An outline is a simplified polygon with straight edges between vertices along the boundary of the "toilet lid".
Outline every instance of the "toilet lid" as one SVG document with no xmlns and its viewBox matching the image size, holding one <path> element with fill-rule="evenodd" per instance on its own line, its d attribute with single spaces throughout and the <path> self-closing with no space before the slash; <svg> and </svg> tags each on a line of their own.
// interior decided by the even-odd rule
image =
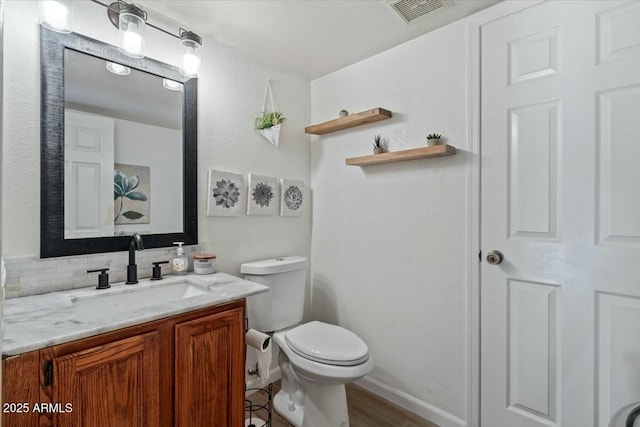
<svg viewBox="0 0 640 427">
<path fill-rule="evenodd" d="M 320 363 L 344 366 L 352 366 L 360 364 L 368 359 L 368 348 L 364 341 L 352 332 L 341 327 L 317 321 L 313 321 L 294 328 L 286 332 L 285 339 L 292 351 L 303 357 Z"/>
</svg>

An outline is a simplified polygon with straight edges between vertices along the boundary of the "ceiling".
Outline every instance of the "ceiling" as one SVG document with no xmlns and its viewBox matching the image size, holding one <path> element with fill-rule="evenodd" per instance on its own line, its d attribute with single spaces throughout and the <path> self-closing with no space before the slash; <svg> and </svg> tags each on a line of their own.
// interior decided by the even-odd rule
<svg viewBox="0 0 640 427">
<path fill-rule="evenodd" d="M 501 0 L 450 0 L 451 6 L 434 11 L 407 24 L 391 7 L 393 0 L 178 0 L 148 0 L 139 2 L 144 8 L 151 11 L 149 21 L 154 23 L 153 10 L 190 25 L 189 29 L 196 31 L 239 49 L 270 64 L 310 79 L 317 78 L 381 52 L 492 5 Z"/>
</svg>

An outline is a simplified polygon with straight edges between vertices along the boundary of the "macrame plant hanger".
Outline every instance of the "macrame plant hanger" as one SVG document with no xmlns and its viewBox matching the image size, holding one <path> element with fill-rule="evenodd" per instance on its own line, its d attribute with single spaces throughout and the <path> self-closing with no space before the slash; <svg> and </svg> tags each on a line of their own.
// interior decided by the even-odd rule
<svg viewBox="0 0 640 427">
<path fill-rule="evenodd" d="M 262 135 L 265 138 L 272 144 L 276 147 L 278 147 L 279 136 L 281 124 L 278 124 L 271 127 L 263 129 L 257 129 Z M 270 111 L 267 108 L 267 102 L 269 99 L 271 106 L 270 112 L 276 112 L 274 101 L 273 102 L 272 90 L 269 79 L 267 82 L 263 107 L 263 112 Z"/>
</svg>

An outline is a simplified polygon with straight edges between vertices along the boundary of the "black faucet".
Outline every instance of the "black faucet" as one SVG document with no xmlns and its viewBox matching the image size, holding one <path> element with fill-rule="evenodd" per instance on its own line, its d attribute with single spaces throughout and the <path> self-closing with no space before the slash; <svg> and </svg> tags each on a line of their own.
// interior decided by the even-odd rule
<svg viewBox="0 0 640 427">
<path fill-rule="evenodd" d="M 142 238 L 137 232 L 131 235 L 129 242 L 129 263 L 127 267 L 127 279 L 126 284 L 138 284 L 137 275 L 137 267 L 135 259 L 135 250 L 144 250 L 144 247 Z"/>
</svg>

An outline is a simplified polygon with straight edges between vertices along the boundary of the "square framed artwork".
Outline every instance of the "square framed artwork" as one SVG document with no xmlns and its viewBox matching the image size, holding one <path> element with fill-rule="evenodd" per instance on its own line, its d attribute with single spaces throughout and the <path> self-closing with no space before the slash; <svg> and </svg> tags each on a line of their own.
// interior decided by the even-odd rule
<svg viewBox="0 0 640 427">
<path fill-rule="evenodd" d="M 247 195 L 245 195 L 246 189 L 244 175 L 224 171 L 209 169 L 208 174 L 207 199 L 207 216 L 239 216 L 243 214 L 244 210 L 243 201 Z"/>
<path fill-rule="evenodd" d="M 278 211 L 278 206 L 280 199 L 280 187 L 277 178 L 252 174 L 248 174 L 248 179 L 249 185 L 247 197 L 248 202 L 247 207 L 247 215 L 277 215 Z"/>
<path fill-rule="evenodd" d="M 281 184 L 280 211 L 280 216 L 302 216 L 302 211 L 306 202 L 304 194 L 304 182 L 299 180 L 281 178 L 280 182 Z"/>
</svg>

